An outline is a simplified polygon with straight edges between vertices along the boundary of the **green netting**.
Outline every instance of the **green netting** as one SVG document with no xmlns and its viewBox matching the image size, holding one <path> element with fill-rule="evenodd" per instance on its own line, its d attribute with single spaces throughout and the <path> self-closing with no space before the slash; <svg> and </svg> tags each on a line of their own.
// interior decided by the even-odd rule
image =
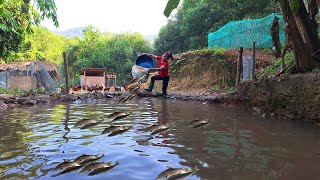
<svg viewBox="0 0 320 180">
<path fill-rule="evenodd" d="M 261 19 L 252 19 L 236 21 L 231 21 L 215 32 L 209 33 L 208 38 L 208 48 L 217 46 L 224 48 L 240 48 L 238 47 L 251 48 L 254 41 L 256 43 L 257 48 L 273 48 L 272 38 L 270 32 L 270 31 L 274 17 L 274 13 Z M 283 32 L 284 23 L 282 15 L 276 14 L 279 19 L 280 33 L 279 31 L 280 40 L 281 44 L 284 44 L 286 39 L 284 31 Z"/>
</svg>

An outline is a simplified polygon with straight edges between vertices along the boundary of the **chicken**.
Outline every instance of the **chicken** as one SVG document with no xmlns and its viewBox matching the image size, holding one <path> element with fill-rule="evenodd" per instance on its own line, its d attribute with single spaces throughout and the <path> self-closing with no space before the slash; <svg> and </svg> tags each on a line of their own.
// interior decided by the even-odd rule
<svg viewBox="0 0 320 180">
<path fill-rule="evenodd" d="M 79 85 L 75 85 L 71 87 L 72 91 L 80 91 L 81 90 L 81 86 Z"/>
<path fill-rule="evenodd" d="M 140 86 L 140 84 L 138 83 L 134 83 L 124 86 L 125 91 L 131 90 L 135 88 Z"/>
</svg>

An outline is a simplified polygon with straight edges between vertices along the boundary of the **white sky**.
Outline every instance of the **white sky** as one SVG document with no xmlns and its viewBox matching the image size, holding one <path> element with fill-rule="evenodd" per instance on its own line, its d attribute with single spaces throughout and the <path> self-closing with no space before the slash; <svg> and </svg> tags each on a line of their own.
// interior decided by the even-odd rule
<svg viewBox="0 0 320 180">
<path fill-rule="evenodd" d="M 52 22 L 48 20 L 42 22 L 42 25 L 52 30 L 57 30 L 61 31 L 77 27 L 84 27 L 88 25 L 92 25 L 105 32 L 113 32 L 117 33 L 130 32 L 138 32 L 144 35 L 157 35 L 161 27 L 167 23 L 167 18 L 162 14 L 168 1 L 166 0 L 55 0 L 57 7 L 58 14 L 59 28 L 57 29 L 54 27 Z"/>
</svg>

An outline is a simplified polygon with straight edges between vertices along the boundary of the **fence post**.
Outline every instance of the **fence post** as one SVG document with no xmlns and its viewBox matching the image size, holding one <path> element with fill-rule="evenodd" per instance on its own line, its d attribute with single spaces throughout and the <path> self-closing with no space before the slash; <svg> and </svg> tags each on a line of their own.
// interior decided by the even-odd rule
<svg viewBox="0 0 320 180">
<path fill-rule="evenodd" d="M 65 93 L 68 94 L 69 92 L 68 76 L 68 65 L 67 56 L 66 52 L 63 52 L 64 65 L 65 79 L 65 84 L 66 82 L 65 87 Z"/>
<path fill-rule="evenodd" d="M 255 74 L 256 60 L 256 42 L 253 42 L 253 52 L 252 59 L 253 63 L 252 64 L 252 78 L 253 80 L 256 79 Z"/>
<path fill-rule="evenodd" d="M 240 50 L 238 52 L 240 53 L 238 53 L 237 68 L 236 83 L 236 87 L 237 87 L 239 86 L 242 72 L 242 59 L 243 51 L 243 47 L 240 47 Z"/>
</svg>

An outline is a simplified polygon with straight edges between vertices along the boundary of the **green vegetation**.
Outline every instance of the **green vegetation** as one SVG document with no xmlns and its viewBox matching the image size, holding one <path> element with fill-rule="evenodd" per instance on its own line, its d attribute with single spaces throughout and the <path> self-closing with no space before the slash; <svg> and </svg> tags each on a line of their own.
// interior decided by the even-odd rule
<svg viewBox="0 0 320 180">
<path fill-rule="evenodd" d="M 252 0 L 243 0 L 240 2 L 236 0 L 214 0 L 216 1 L 208 0 L 195 1 L 193 0 L 184 0 L 182 5 L 175 17 L 169 20 L 167 25 L 161 28 L 158 38 L 155 41 L 155 47 L 156 53 L 162 53 L 163 51 L 170 50 L 176 53 L 181 53 L 190 50 L 205 48 L 207 47 L 207 37 L 209 32 L 215 31 L 230 21 L 248 18 L 259 18 L 270 14 L 273 10 L 274 1 L 259 1 L 259 3 L 253 3 Z M 178 0 L 172 0 L 168 2 L 169 10 L 175 5 Z"/>
<path fill-rule="evenodd" d="M 98 30 L 91 26 L 89 26 L 84 29 L 84 39 L 74 38 L 69 40 L 68 45 L 68 51 L 67 49 L 69 68 L 69 73 L 73 76 L 74 82 L 77 82 L 78 76 L 76 76 L 82 68 L 107 68 L 107 72 L 114 72 L 118 74 L 118 82 L 123 83 L 127 80 L 131 79 L 131 69 L 135 62 L 136 57 L 138 52 L 151 52 L 151 46 L 149 42 L 143 38 L 142 34 L 136 33 L 113 34 L 111 33 L 102 33 Z"/>
<path fill-rule="evenodd" d="M 280 71 L 281 67 L 281 58 L 278 58 L 274 60 L 272 65 L 265 68 L 263 73 L 259 73 L 257 74 L 257 78 L 259 79 L 267 77 L 276 75 Z M 294 61 L 294 56 L 292 52 L 288 53 L 287 53 L 285 57 L 285 62 L 286 66 L 288 66 L 293 65 Z M 295 68 L 290 68 L 286 71 L 293 74 L 294 69 Z"/>
<path fill-rule="evenodd" d="M 0 0 L 0 59 L 6 60 L 5 58 L 11 55 L 11 53 L 17 51 L 19 48 L 26 35 L 32 31 L 32 25 L 39 25 L 41 20 L 45 18 L 51 19 L 54 23 L 57 28 L 58 25 L 55 2 L 52 0 L 36 0 L 32 1 L 28 0 Z"/>
</svg>

